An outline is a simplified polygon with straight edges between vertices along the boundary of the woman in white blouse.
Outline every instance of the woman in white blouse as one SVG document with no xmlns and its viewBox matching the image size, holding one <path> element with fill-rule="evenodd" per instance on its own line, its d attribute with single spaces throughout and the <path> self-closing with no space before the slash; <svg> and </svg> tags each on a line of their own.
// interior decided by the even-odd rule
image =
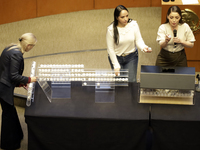
<svg viewBox="0 0 200 150">
<path fill-rule="evenodd" d="M 140 30 L 138 25 L 136 21 L 129 19 L 129 13 L 126 7 L 120 5 L 115 8 L 114 15 L 114 22 L 113 22 L 108 26 L 106 35 L 107 47 L 109 61 L 112 69 L 114 69 L 116 76 L 119 76 L 120 69 L 128 69 L 129 73 L 129 82 L 136 82 L 137 69 L 138 61 L 138 54 L 136 46 L 144 52 L 151 52 L 151 48 L 150 50 L 145 44 L 141 36 Z"/>
<path fill-rule="evenodd" d="M 176 66 L 183 67 L 187 67 L 187 60 L 185 52 L 184 47 L 192 48 L 194 46 L 195 38 L 188 24 L 184 23 L 183 22 L 180 8 L 177 6 L 171 6 L 168 10 L 166 18 L 166 22 L 159 27 L 156 40 L 160 45 L 162 49 L 158 55 L 156 62 L 156 66 L 172 67 Z"/>
</svg>

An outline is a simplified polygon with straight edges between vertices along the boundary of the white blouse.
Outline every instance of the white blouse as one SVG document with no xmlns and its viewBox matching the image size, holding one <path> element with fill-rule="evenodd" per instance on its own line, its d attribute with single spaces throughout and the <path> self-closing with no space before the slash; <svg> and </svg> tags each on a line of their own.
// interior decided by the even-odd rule
<svg viewBox="0 0 200 150">
<path fill-rule="evenodd" d="M 141 36 L 140 30 L 138 25 L 136 21 L 132 20 L 132 21 L 125 26 L 126 27 L 117 27 L 119 35 L 119 43 L 117 46 L 114 42 L 113 23 L 109 26 L 108 25 L 106 37 L 107 45 L 107 50 L 113 64 L 114 68 L 120 68 L 120 65 L 117 59 L 116 55 L 119 56 L 120 56 L 123 54 L 128 54 L 132 53 L 136 51 L 136 46 L 141 50 L 143 50 L 145 47 L 146 46 Z"/>
<path fill-rule="evenodd" d="M 171 39 L 168 43 L 166 47 L 162 48 L 164 49 L 171 52 L 176 52 L 180 51 L 184 49 L 184 46 L 182 44 L 178 43 L 176 45 L 178 46 L 174 47 L 174 44 L 173 39 L 174 35 L 173 32 L 169 23 L 165 23 L 167 24 L 162 24 L 159 28 L 158 30 L 157 37 L 156 41 L 160 44 L 165 41 L 165 38 L 167 34 L 171 35 Z M 195 42 L 195 38 L 192 31 L 187 23 L 182 23 L 184 24 L 179 24 L 178 26 L 177 33 L 176 37 L 177 37 L 182 40 L 193 42 Z"/>
</svg>

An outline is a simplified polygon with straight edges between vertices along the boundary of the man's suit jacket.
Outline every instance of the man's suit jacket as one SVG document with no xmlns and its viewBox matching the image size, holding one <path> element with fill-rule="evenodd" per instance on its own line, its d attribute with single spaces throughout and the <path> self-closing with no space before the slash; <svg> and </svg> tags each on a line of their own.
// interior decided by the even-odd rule
<svg viewBox="0 0 200 150">
<path fill-rule="evenodd" d="M 12 105 L 14 104 L 13 99 L 14 88 L 18 85 L 21 84 L 27 84 L 29 79 L 28 77 L 22 76 L 22 75 L 24 68 L 24 60 L 22 52 L 17 48 L 9 49 L 11 47 L 8 47 L 3 50 L 3 51 L 0 58 L 0 96 L 3 100 Z"/>
</svg>

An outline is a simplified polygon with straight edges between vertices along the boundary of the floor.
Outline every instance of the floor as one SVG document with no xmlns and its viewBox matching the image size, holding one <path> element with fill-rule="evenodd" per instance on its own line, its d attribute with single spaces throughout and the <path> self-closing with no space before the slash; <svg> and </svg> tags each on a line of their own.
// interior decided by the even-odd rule
<svg viewBox="0 0 200 150">
<path fill-rule="evenodd" d="M 24 107 L 15 106 L 17 110 L 17 111 L 20 121 L 23 131 L 24 135 L 24 138 L 21 143 L 21 148 L 17 150 L 27 150 L 28 148 L 28 137 L 27 124 L 25 123 L 25 119 L 24 115 L 25 109 Z M 0 125 L 1 123 L 1 113 L 2 111 L 0 107 L 0 109 Z M 1 131 L 1 127 L 0 129 Z M 0 150 L 2 150 L 1 148 Z"/>
</svg>

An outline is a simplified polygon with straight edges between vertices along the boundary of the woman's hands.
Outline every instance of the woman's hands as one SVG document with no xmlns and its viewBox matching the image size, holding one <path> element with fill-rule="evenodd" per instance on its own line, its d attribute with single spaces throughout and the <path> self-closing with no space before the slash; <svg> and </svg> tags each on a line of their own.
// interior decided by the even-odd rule
<svg viewBox="0 0 200 150">
<path fill-rule="evenodd" d="M 173 40 L 174 43 L 178 43 L 183 45 L 185 47 L 192 48 L 194 45 L 195 44 L 189 41 L 186 41 L 182 40 L 177 37 L 174 37 Z"/>
<path fill-rule="evenodd" d="M 23 85 L 23 88 L 26 90 L 28 90 L 28 86 L 27 85 Z"/>
<path fill-rule="evenodd" d="M 38 77 L 30 77 L 31 80 L 30 83 L 35 82 L 36 82 Z M 28 90 L 28 85 L 22 85 L 25 90 Z"/>
<path fill-rule="evenodd" d="M 143 50 L 143 52 L 147 53 L 151 53 L 152 51 L 152 49 L 150 47 L 146 46 Z"/>
<path fill-rule="evenodd" d="M 165 43 L 168 44 L 168 43 L 171 39 L 171 35 L 167 34 L 169 35 L 166 35 L 165 39 Z"/>
<path fill-rule="evenodd" d="M 161 44 L 160 42 L 160 46 L 163 48 L 166 47 L 169 42 L 171 39 L 171 35 L 169 34 L 168 33 L 165 37 L 165 42 L 164 40 Z"/>
<path fill-rule="evenodd" d="M 37 81 L 37 77 L 31 77 L 31 82 L 36 82 Z"/>
<path fill-rule="evenodd" d="M 120 76 L 120 68 L 116 68 L 115 70 L 114 68 L 115 74 L 116 76 Z"/>
</svg>

